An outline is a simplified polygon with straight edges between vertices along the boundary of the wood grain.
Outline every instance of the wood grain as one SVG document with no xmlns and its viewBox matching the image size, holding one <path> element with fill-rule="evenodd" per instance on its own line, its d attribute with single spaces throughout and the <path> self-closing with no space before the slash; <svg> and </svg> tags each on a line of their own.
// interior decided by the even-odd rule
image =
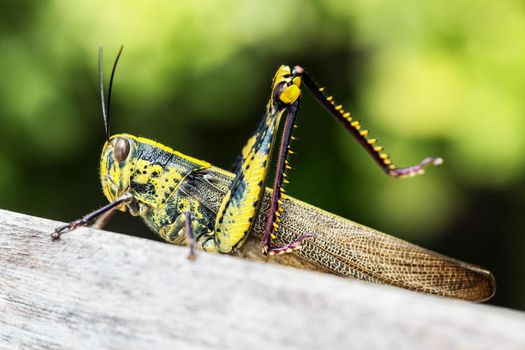
<svg viewBox="0 0 525 350">
<path fill-rule="evenodd" d="M 440 349 L 525 349 L 525 314 L 511 310 L 413 293 L 391 287 L 363 283 L 330 275 L 247 261 L 234 257 L 200 253 L 196 261 L 191 262 L 186 259 L 188 249 L 147 240 L 91 229 L 81 229 L 54 242 L 48 237 L 57 222 L 0 210 L 0 349 L 45 349 L 271 349 L 278 348 L 301 349 L 347 349 L 351 348 Z"/>
</svg>

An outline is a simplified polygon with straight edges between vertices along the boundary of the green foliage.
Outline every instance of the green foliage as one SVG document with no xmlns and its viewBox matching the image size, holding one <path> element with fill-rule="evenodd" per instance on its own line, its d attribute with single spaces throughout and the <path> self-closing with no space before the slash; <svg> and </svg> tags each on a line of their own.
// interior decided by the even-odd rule
<svg viewBox="0 0 525 350">
<path fill-rule="evenodd" d="M 398 166 L 413 164 L 426 156 L 442 156 L 446 161 L 441 169 L 430 169 L 426 176 L 402 181 L 386 178 L 361 149 L 306 95 L 299 119 L 297 150 L 288 193 L 338 214 L 456 256 L 476 262 L 498 271 L 515 270 L 510 278 L 523 280 L 523 257 L 522 221 L 524 184 L 525 172 L 525 103 L 525 14 L 523 1 L 402 1 L 219 1 L 103 1 L 76 2 L 57 0 L 44 2 L 6 2 L 0 17 L 0 207 L 68 221 L 104 203 L 97 176 L 99 154 L 104 138 L 97 84 L 97 47 L 104 45 L 106 77 L 119 45 L 125 46 L 115 83 L 112 110 L 112 130 L 152 138 L 188 154 L 228 168 L 254 128 L 268 98 L 271 77 L 280 64 L 302 64 L 379 139 Z M 506 282 L 515 287 L 501 290 L 498 302 L 525 308 L 525 283 Z M 114 227 L 137 231 L 129 219 L 120 218 Z"/>
</svg>

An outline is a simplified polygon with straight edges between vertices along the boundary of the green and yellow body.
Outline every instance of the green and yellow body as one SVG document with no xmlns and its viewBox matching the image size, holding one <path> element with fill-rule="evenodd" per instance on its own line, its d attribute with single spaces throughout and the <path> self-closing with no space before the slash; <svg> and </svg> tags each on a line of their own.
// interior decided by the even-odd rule
<svg viewBox="0 0 525 350">
<path fill-rule="evenodd" d="M 282 213 L 276 243 L 281 245 L 294 240 L 306 233 L 315 233 L 316 236 L 303 242 L 301 248 L 285 255 L 265 256 L 260 249 L 260 242 L 264 231 L 271 200 L 271 189 L 267 188 L 251 232 L 245 244 L 232 249 L 231 253 L 255 260 L 276 262 L 305 269 L 317 270 L 376 283 L 389 284 L 417 291 L 471 300 L 484 300 L 494 293 L 495 283 L 491 273 L 485 270 L 438 254 L 335 215 L 286 195 L 282 197 Z M 189 157 L 150 140 L 125 134 L 115 135 L 111 139 L 127 138 L 131 146 L 130 158 L 135 160 L 118 167 L 113 164 L 114 168 L 130 174 L 129 190 L 135 200 L 125 205 L 132 215 L 141 216 L 150 228 L 168 242 L 182 245 L 187 244 L 187 237 L 176 219 L 186 210 L 190 210 L 194 219 L 192 223 L 198 246 L 206 251 L 219 251 L 214 242 L 214 224 L 222 202 L 234 178 L 234 174 L 213 166 L 208 163 Z M 108 178 L 112 172 L 105 170 L 112 165 L 106 161 L 113 158 L 105 152 L 111 152 L 105 147 L 102 159 L 101 173 L 104 192 L 110 201 L 116 199 Z M 123 179 L 129 176 L 113 173 L 113 177 Z"/>
<path fill-rule="evenodd" d="M 337 275 L 396 286 L 416 291 L 469 300 L 480 301 L 490 298 L 495 292 L 495 280 L 489 271 L 427 250 L 332 214 L 286 195 L 283 188 L 287 182 L 288 157 L 291 153 L 290 143 L 301 96 L 302 82 L 336 120 L 362 145 L 388 176 L 403 177 L 422 173 L 425 166 L 441 164 L 441 158 L 427 158 L 417 165 L 398 169 L 375 140 L 368 138 L 368 130 L 361 130 L 361 124 L 324 92 L 301 67 L 280 66 L 274 77 L 265 114 L 255 132 L 242 150 L 239 164 L 233 174 L 208 163 L 182 154 L 154 141 L 126 134 L 109 135 L 108 118 L 104 113 L 108 138 L 101 155 L 100 177 L 104 193 L 110 204 L 76 221 L 56 229 L 52 237 L 57 238 L 64 232 L 87 225 L 96 218 L 115 209 L 127 210 L 133 215 L 142 217 L 148 226 L 166 242 L 200 248 L 205 251 L 239 255 L 251 259 L 276 262 L 301 268 L 329 272 Z M 273 153 L 276 157 L 273 188 L 266 188 Z"/>
</svg>

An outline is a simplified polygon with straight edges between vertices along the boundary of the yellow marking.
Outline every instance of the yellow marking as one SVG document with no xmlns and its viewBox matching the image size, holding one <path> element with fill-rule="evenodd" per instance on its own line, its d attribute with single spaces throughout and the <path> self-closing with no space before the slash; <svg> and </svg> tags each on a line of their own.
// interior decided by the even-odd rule
<svg viewBox="0 0 525 350">
<path fill-rule="evenodd" d="M 147 174 L 140 174 L 142 175 L 138 175 L 133 178 L 136 183 L 141 184 L 145 184 L 147 183 L 149 179 L 149 175 Z"/>
<path fill-rule="evenodd" d="M 272 95 L 277 85 L 284 81 L 287 81 L 287 78 L 283 78 L 286 76 L 291 74 L 291 71 L 289 66 L 281 65 L 278 69 L 274 77 L 272 85 Z"/>
<path fill-rule="evenodd" d="M 385 159 L 383 163 L 386 165 L 387 165 L 391 164 L 391 160 L 387 159 Z"/>
<path fill-rule="evenodd" d="M 274 77 L 272 85 L 272 99 L 276 98 L 275 97 L 276 87 L 283 83 L 292 84 L 285 88 L 278 97 L 283 102 L 288 104 L 292 104 L 297 100 L 301 93 L 300 89 L 301 79 L 300 77 L 291 78 L 291 70 L 289 66 L 281 65 L 277 71 Z"/>
<path fill-rule="evenodd" d="M 320 89 L 319 87 L 319 92 L 324 92 L 325 90 L 324 86 L 323 88 L 322 86 Z"/>
<path fill-rule="evenodd" d="M 394 164 L 390 164 L 389 167 L 389 169 L 393 169 L 392 170 L 396 168 Z"/>
<path fill-rule="evenodd" d="M 334 108 L 338 111 L 341 110 L 343 106 L 341 105 L 339 105 Z"/>
<path fill-rule="evenodd" d="M 343 117 L 348 118 L 350 117 L 350 113 L 348 112 L 347 112 L 343 114 Z"/>
<path fill-rule="evenodd" d="M 278 224 L 275 222 L 272 224 L 275 229 L 278 229 Z"/>
<path fill-rule="evenodd" d="M 360 131 L 360 135 L 366 137 L 369 133 L 369 131 L 367 130 L 362 130 L 364 131 Z"/>
<path fill-rule="evenodd" d="M 325 99 L 330 102 L 331 101 L 333 100 L 333 96 L 330 96 Z"/>
<path fill-rule="evenodd" d="M 273 233 L 271 234 L 271 238 L 275 240 L 276 239 L 276 235 L 277 234 Z M 270 254 L 271 255 L 273 255 L 271 251 Z"/>
<path fill-rule="evenodd" d="M 218 213 L 215 220 L 216 242 L 218 251 L 225 253 L 231 252 L 232 248 L 242 245 L 244 241 L 248 237 L 248 233 L 251 228 L 253 223 L 248 220 L 254 216 L 261 193 L 265 189 L 258 184 L 264 179 L 267 173 L 269 165 L 267 161 L 270 156 L 264 147 L 257 149 L 258 146 L 254 140 L 249 140 L 249 144 L 244 148 L 243 161 L 241 169 L 245 186 L 238 202 L 231 202 L 233 188 L 227 192 L 220 205 Z M 265 135 L 265 143 L 271 139 L 279 124 L 281 118 L 286 109 L 276 111 L 267 110 L 268 115 L 265 122 L 266 126 L 264 131 Z M 297 86 L 291 84 L 289 88 L 298 90 Z M 276 79 L 279 79 L 279 71 L 276 75 Z M 290 78 L 280 77 L 285 81 Z M 268 109 L 272 108 L 270 103 Z M 238 187 L 234 190 L 240 190 Z"/>
<path fill-rule="evenodd" d="M 283 183 L 288 184 L 290 183 L 287 179 L 283 179 Z"/>
<path fill-rule="evenodd" d="M 291 104 L 295 102 L 298 98 L 301 92 L 300 88 L 296 85 L 289 85 L 291 86 L 286 87 L 284 91 L 280 94 L 279 99 L 283 102 L 287 104 Z"/>
<path fill-rule="evenodd" d="M 246 159 L 247 159 L 250 152 L 254 145 L 257 138 L 257 135 L 253 135 L 247 142 L 243 148 L 241 153 L 243 158 Z"/>
<path fill-rule="evenodd" d="M 243 199 L 238 206 L 232 205 L 230 201 L 231 196 L 231 192 L 228 192 L 221 204 L 219 211 L 223 215 L 217 215 L 215 226 L 221 229 L 225 233 L 220 235 L 220 242 L 219 251 L 227 252 L 240 241 L 246 237 L 245 233 L 250 227 L 249 217 L 253 216 L 255 209 L 251 204 L 258 199 L 261 188 L 258 184 L 260 178 L 263 178 L 267 168 L 254 165 L 261 164 L 268 158 L 267 154 L 256 152 L 253 161 L 243 164 L 243 169 L 241 170 L 244 174 L 245 178 L 246 188 L 243 193 Z M 246 167 L 249 164 L 253 165 L 247 171 Z M 223 222 L 219 225 L 219 220 L 222 216 Z M 230 222 L 233 217 L 237 221 Z"/>
<path fill-rule="evenodd" d="M 367 140 L 367 143 L 370 145 L 372 145 L 376 143 L 377 141 L 377 139 L 371 139 Z"/>
<path fill-rule="evenodd" d="M 389 156 L 385 153 L 382 153 L 378 156 L 382 159 L 387 159 L 388 157 Z"/>
<path fill-rule="evenodd" d="M 108 170 L 113 174 L 109 175 L 107 167 L 108 157 L 106 154 L 106 151 L 107 143 L 106 143 L 103 150 L 100 165 L 100 179 L 102 184 L 103 192 L 106 197 L 110 202 L 114 201 L 117 194 L 118 188 L 116 185 L 119 183 L 118 181 L 120 177 L 120 169 L 117 165 L 112 169 Z M 113 191 L 111 188 L 113 184 L 116 187 Z"/>
<path fill-rule="evenodd" d="M 383 150 L 383 147 L 379 146 L 375 146 L 377 147 L 374 147 L 374 151 L 377 152 L 379 152 Z"/>
</svg>

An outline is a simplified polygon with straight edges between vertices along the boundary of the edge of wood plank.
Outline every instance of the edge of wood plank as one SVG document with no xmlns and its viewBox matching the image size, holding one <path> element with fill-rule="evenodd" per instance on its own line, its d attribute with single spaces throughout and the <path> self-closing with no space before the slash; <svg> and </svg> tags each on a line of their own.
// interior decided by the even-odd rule
<svg viewBox="0 0 525 350">
<path fill-rule="evenodd" d="M 490 348 L 525 349 L 525 313 L 497 307 L 419 294 L 391 287 L 374 285 L 325 274 L 248 261 L 233 257 L 199 252 L 196 262 L 187 260 L 188 249 L 149 240 L 92 229 L 81 229 L 54 242 L 48 237 L 58 222 L 0 210 L 0 344 L 0 348 L 37 348 L 48 349 L 81 348 L 85 349 L 156 348 L 216 349 L 277 348 L 304 349 L 393 348 L 416 349 Z"/>
</svg>

